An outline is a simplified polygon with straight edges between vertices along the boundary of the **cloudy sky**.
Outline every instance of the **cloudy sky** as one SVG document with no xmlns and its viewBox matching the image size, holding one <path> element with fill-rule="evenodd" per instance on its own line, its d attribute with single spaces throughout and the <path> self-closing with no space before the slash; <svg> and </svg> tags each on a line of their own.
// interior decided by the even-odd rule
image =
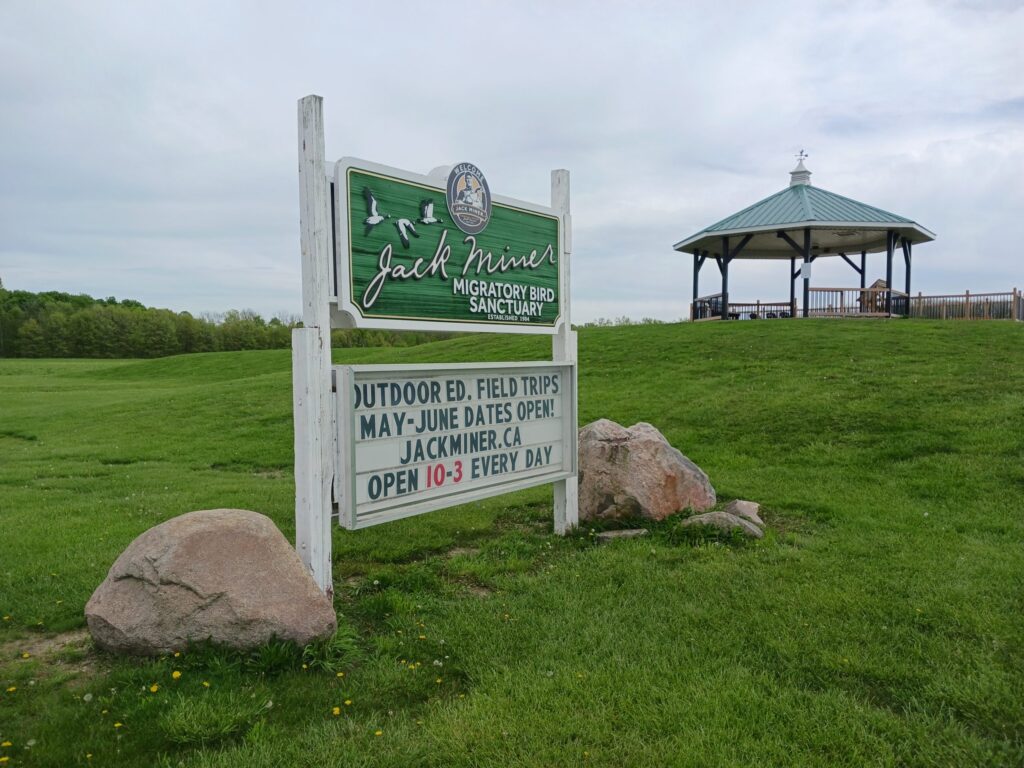
<svg viewBox="0 0 1024 768">
<path fill-rule="evenodd" d="M 149 305 L 199 312 L 252 308 L 266 315 L 300 312 L 295 101 L 310 92 L 324 96 L 328 159 L 351 155 L 420 172 L 463 159 L 479 165 L 496 193 L 546 203 L 552 167 L 571 169 L 575 243 L 573 274 L 574 317 L 685 317 L 691 289 L 691 259 L 671 250 L 672 243 L 784 187 L 801 147 L 818 186 L 912 218 L 938 234 L 938 241 L 915 250 L 914 289 L 927 293 L 1024 288 L 1024 9 L 1020 2 L 620 2 L 346 2 L 342 3 L 76 2 L 0 0 L 0 277 L 6 287 L 136 298 Z M 736 299 L 787 299 L 787 264 L 740 262 L 729 281 Z M 856 275 L 843 265 L 816 263 L 814 281 L 855 285 Z M 714 291 L 717 270 L 705 270 L 702 294 Z M 870 261 L 871 279 L 884 274 L 884 255 Z"/>
</svg>

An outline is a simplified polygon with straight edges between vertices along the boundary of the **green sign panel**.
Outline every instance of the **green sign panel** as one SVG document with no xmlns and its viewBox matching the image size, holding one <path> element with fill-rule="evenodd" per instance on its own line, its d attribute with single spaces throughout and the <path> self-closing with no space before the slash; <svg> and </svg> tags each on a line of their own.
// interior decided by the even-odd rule
<svg viewBox="0 0 1024 768">
<path fill-rule="evenodd" d="M 340 161 L 335 178 L 338 307 L 350 316 L 354 325 L 362 327 L 439 328 L 441 324 L 456 324 L 466 330 L 552 333 L 560 315 L 559 219 L 550 209 L 491 196 L 486 180 L 476 167 L 465 162 L 453 168 L 445 185 L 440 179 L 415 175 L 362 162 Z"/>
</svg>

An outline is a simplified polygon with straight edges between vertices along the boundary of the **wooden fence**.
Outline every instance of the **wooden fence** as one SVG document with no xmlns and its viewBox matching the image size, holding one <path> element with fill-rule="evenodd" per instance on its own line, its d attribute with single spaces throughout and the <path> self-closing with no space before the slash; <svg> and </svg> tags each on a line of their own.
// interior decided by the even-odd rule
<svg viewBox="0 0 1024 768">
<path fill-rule="evenodd" d="M 1015 287 L 1011 292 L 974 294 L 966 291 L 962 294 L 924 296 L 920 293 L 910 299 L 910 316 L 916 318 L 947 320 L 1005 320 L 1024 321 L 1024 297 Z"/>
</svg>

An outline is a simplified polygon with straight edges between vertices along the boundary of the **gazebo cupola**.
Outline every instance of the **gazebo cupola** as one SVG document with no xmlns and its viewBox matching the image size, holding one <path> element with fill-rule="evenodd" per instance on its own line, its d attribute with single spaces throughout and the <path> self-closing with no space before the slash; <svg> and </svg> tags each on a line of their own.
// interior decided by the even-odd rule
<svg viewBox="0 0 1024 768">
<path fill-rule="evenodd" d="M 798 164 L 796 168 L 790 172 L 790 187 L 791 187 L 803 184 L 810 184 L 811 172 L 804 167 L 803 156 L 800 156 L 798 160 Z"/>
<path fill-rule="evenodd" d="M 903 315 L 910 290 L 912 245 L 936 239 L 934 234 L 912 220 L 811 185 L 811 173 L 804 164 L 806 155 L 801 151 L 786 188 L 674 244 L 673 249 L 693 255 L 693 319 L 743 317 L 797 317 L 796 279 L 803 277 L 802 315 Z M 764 303 L 769 310 L 761 312 L 762 303 L 729 306 L 729 265 L 736 259 L 786 260 L 790 261 L 790 302 Z M 859 274 L 860 288 L 838 289 L 812 289 L 810 265 L 820 257 L 840 257 Z M 699 297 L 699 275 L 706 260 L 713 258 L 721 274 L 721 294 Z M 886 253 L 886 278 L 884 286 L 866 287 L 867 255 Z M 905 265 L 905 292 L 893 289 L 893 258 L 898 248 L 902 253 Z"/>
</svg>

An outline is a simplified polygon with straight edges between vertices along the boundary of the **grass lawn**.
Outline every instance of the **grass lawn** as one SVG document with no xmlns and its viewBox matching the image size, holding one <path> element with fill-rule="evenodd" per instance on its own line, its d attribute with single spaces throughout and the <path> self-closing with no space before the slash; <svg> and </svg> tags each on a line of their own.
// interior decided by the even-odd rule
<svg viewBox="0 0 1024 768">
<path fill-rule="evenodd" d="M 0 361 L 0 759 L 3 766 L 703 766 L 736 765 L 1024 766 L 1024 326 L 1010 323 L 812 321 L 649 326 L 584 330 L 580 335 L 580 420 L 650 421 L 709 474 L 720 497 L 761 501 L 770 533 L 756 543 L 693 539 L 670 518 L 642 539 L 597 545 L 587 526 L 565 540 L 551 534 L 551 491 L 538 489 L 357 532 L 335 531 L 333 556 L 340 630 L 334 642 L 301 652 L 274 644 L 248 656 L 203 648 L 156 660 L 118 660 L 94 651 L 82 630 L 84 604 L 124 546 L 151 525 L 190 510 L 235 506 L 268 513 L 289 537 L 294 536 L 290 364 L 287 351 L 197 355 L 148 361 Z M 543 338 L 460 338 L 406 350 L 345 350 L 346 362 L 417 362 L 540 359 L 550 352 Z"/>
</svg>

